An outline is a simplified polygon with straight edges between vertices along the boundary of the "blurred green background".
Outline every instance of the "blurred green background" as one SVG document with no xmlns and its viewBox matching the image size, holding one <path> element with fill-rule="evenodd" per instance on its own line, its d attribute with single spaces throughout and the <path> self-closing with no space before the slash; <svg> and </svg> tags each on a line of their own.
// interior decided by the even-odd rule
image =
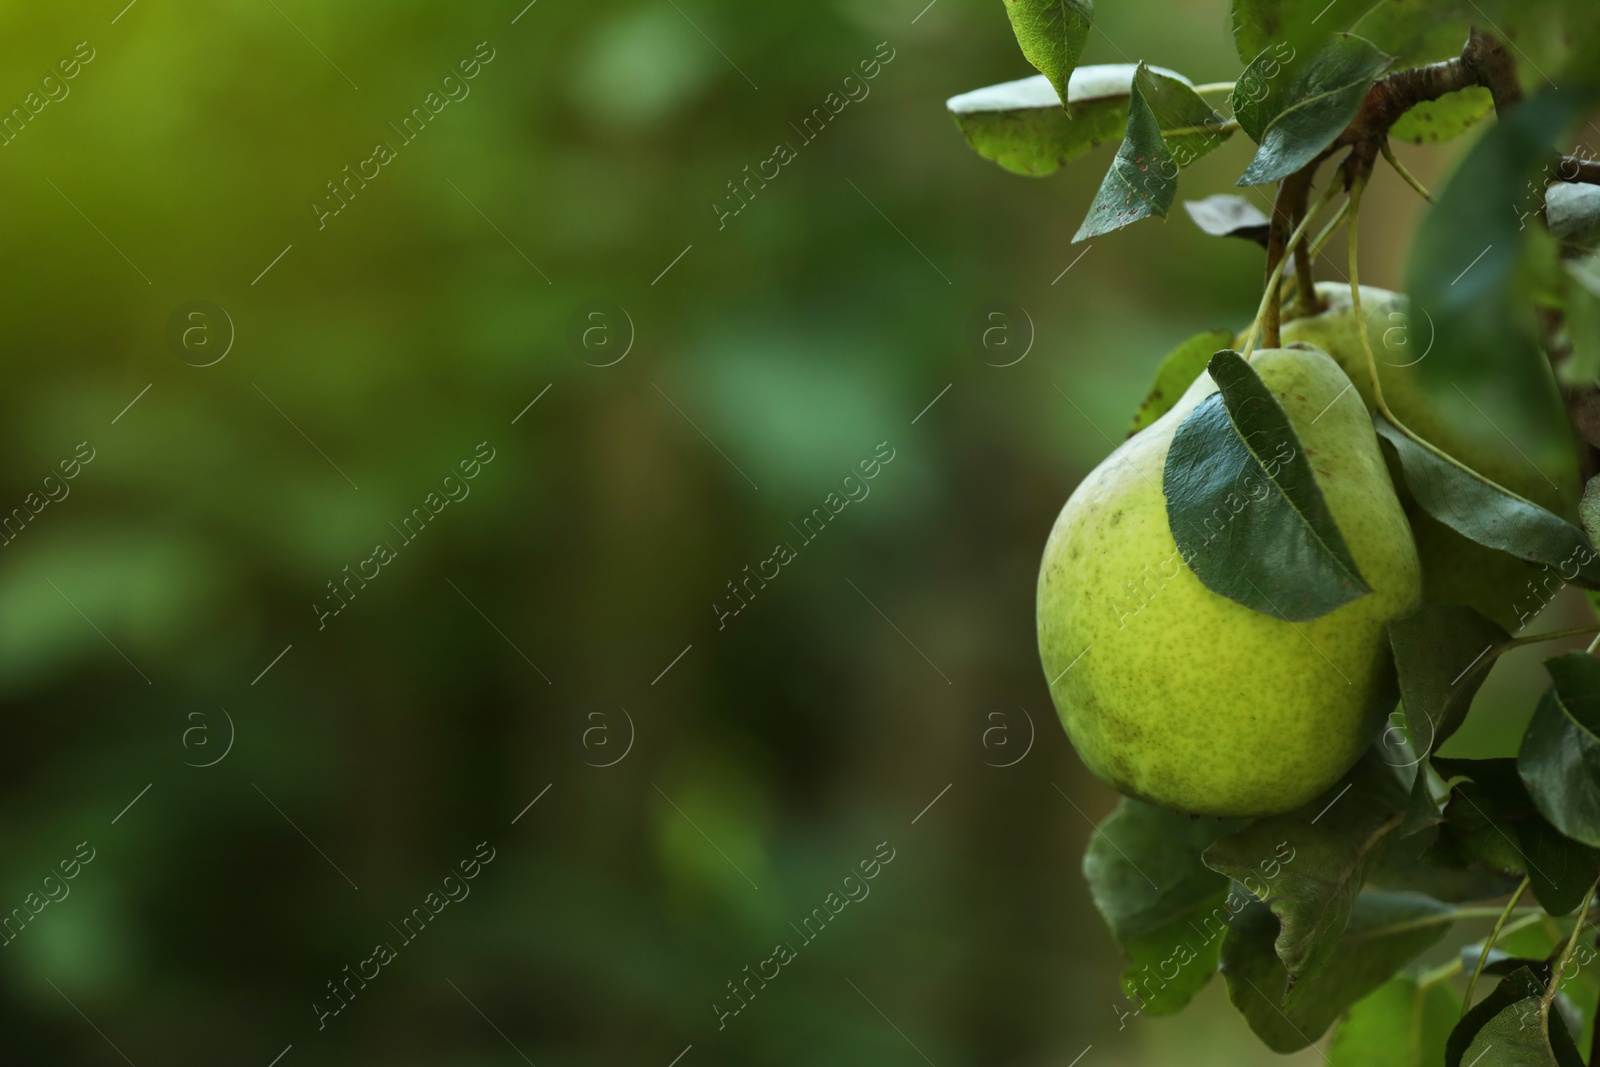
<svg viewBox="0 0 1600 1067">
<path fill-rule="evenodd" d="M 1115 798 L 1081 769 L 1055 721 L 1036 657 L 1032 610 L 1037 558 L 1054 515 L 1075 482 L 1119 440 L 1160 355 L 1195 331 L 1247 322 L 1260 292 L 1260 249 L 1205 237 L 1179 214 L 1079 248 L 1069 245 L 1111 150 L 1044 182 L 1010 176 L 969 151 L 943 108 L 947 96 L 1030 73 L 994 0 L 495 2 L 236 0 L 209 5 L 99 0 L 0 12 L 0 107 L 20 106 L 82 41 L 94 57 L 0 151 L 5 387 L 0 393 L 0 508 L 31 509 L 0 555 L 0 695 L 6 706 L 0 908 L 21 908 L 82 841 L 96 857 L 0 951 L 0 1057 L 18 1064 L 473 1064 L 1061 1064 L 1228 1063 L 1269 1062 L 1215 985 L 1180 1020 L 1122 1019 L 1117 956 L 1077 873 L 1086 838 Z M 1221 2 L 1103 4 L 1084 62 L 1150 60 L 1210 82 L 1238 72 Z M 723 227 L 714 206 L 884 43 L 893 57 L 855 101 Z M 1397 286 L 1418 200 L 1384 171 L 1368 201 L 1363 281 Z M 1037 336 L 1021 362 L 997 368 L 968 339 L 980 307 L 999 299 L 1026 310 Z M 496 857 L 411 945 L 392 929 L 485 840 Z M 812 944 L 790 931 L 885 841 L 895 858 Z M 391 130 L 482 43 L 494 57 L 409 145 Z M 411 544 L 394 530 L 483 441 L 495 457 Z M 794 528 L 884 442 L 894 457 L 812 544 Z M 322 230 L 310 205 L 382 139 L 398 153 Z M 799 956 L 721 1028 L 715 1004 L 782 940 Z M 397 556 L 320 630 L 314 605 L 383 541 Z M 799 555 L 719 630 L 716 605 L 783 540 Z M 1227 191 L 1251 149 L 1240 137 L 1191 169 L 1185 195 Z M 400 952 L 336 1017 L 327 987 L 388 940 Z M 44 482 L 85 441 L 95 457 L 69 482 Z M 1404 155 L 1425 181 L 1443 174 L 1449 150 Z M 1514 737 L 1523 696 L 1491 690 Z"/>
</svg>

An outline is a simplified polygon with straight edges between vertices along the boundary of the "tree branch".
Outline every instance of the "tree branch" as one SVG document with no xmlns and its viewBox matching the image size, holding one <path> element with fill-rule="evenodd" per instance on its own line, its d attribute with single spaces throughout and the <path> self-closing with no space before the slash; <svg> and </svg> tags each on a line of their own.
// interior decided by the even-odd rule
<svg viewBox="0 0 1600 1067">
<path fill-rule="evenodd" d="M 1288 236 L 1304 217 L 1308 209 L 1308 198 L 1315 173 L 1322 156 L 1281 181 L 1275 202 L 1269 230 L 1267 250 L 1267 276 L 1270 280 L 1286 252 Z M 1280 343 L 1281 302 L 1275 297 L 1269 300 L 1263 324 L 1263 348 L 1278 348 Z M 1297 273 L 1301 259 L 1297 257 Z M 1299 247 L 1303 251 L 1303 241 Z"/>
<path fill-rule="evenodd" d="M 1551 169 L 1549 177 L 1555 181 L 1570 183 L 1600 184 L 1600 161 L 1572 156 L 1567 156 L 1559 160 Z"/>
<path fill-rule="evenodd" d="M 1511 58 L 1497 38 L 1475 27 L 1458 57 L 1394 73 L 1377 80 L 1368 92 L 1354 120 L 1336 142 L 1336 146 L 1386 139 L 1390 128 L 1413 106 L 1467 88 L 1479 86 L 1489 89 L 1498 113 L 1503 114 L 1522 100 L 1522 93 Z"/>
</svg>

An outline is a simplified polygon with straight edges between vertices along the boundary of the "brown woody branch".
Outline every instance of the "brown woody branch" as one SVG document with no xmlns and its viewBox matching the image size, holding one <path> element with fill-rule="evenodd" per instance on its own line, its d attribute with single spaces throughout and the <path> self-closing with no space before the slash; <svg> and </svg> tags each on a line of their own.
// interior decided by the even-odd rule
<svg viewBox="0 0 1600 1067">
<path fill-rule="evenodd" d="M 1551 169 L 1549 176 L 1552 180 L 1567 183 L 1583 183 L 1600 185 L 1600 161 L 1591 159 L 1568 156 L 1559 160 Z"/>
<path fill-rule="evenodd" d="M 1309 193 L 1322 155 L 1317 160 L 1282 180 L 1276 198 L 1268 236 L 1267 265 L 1269 279 L 1285 253 L 1288 237 L 1308 210 Z M 1281 314 L 1280 301 L 1275 297 L 1267 302 L 1267 311 L 1263 326 L 1263 347 L 1276 349 L 1281 343 L 1280 330 Z M 1303 252 L 1303 240 L 1297 248 Z M 1300 301 L 1306 300 L 1303 293 Z"/>
<path fill-rule="evenodd" d="M 1269 277 L 1284 255 L 1287 236 L 1304 216 L 1314 173 L 1323 160 L 1342 148 L 1350 148 L 1341 168 L 1346 189 L 1357 175 L 1370 173 L 1394 123 L 1415 106 L 1470 87 L 1481 86 L 1489 90 L 1499 114 L 1521 102 L 1522 94 L 1510 55 L 1496 37 L 1474 27 L 1458 57 L 1390 74 L 1378 79 L 1369 90 L 1352 122 L 1319 157 L 1281 183 L 1271 222 L 1267 252 L 1267 268 Z M 1302 244 L 1296 255 L 1297 300 L 1296 314 L 1315 313 L 1317 301 L 1311 279 L 1310 262 Z M 1589 161 L 1567 160 L 1560 172 L 1575 175 L 1562 180 L 1600 181 L 1600 165 Z M 1274 347 L 1278 341 L 1280 313 L 1277 301 L 1271 301 L 1263 328 L 1263 343 Z"/>
<path fill-rule="evenodd" d="M 1335 147 L 1370 142 L 1380 143 L 1400 117 L 1415 106 L 1470 87 L 1481 86 L 1491 93 L 1497 113 L 1503 114 L 1522 100 L 1522 94 L 1511 58 L 1497 38 L 1475 27 L 1458 57 L 1416 68 L 1400 71 L 1381 78 L 1371 87 L 1352 123 L 1335 142 Z"/>
</svg>

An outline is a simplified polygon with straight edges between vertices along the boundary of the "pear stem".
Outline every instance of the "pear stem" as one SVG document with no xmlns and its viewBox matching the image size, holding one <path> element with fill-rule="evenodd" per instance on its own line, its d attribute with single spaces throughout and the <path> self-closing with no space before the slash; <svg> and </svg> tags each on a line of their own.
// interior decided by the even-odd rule
<svg viewBox="0 0 1600 1067">
<path fill-rule="evenodd" d="M 1461 1015 L 1463 1018 L 1471 1005 L 1473 991 L 1495 943 L 1521 898 L 1531 884 L 1531 877 L 1526 876 L 1511 897 L 1490 935 L 1485 941 L 1483 949 L 1468 982 L 1462 1005 Z"/>
<path fill-rule="evenodd" d="M 1547 1015 L 1551 1004 L 1558 989 L 1563 971 L 1573 955 L 1579 935 L 1583 930 L 1595 892 L 1600 889 L 1600 879 L 1586 893 L 1573 930 L 1560 959 L 1552 970 L 1551 978 L 1541 1000 L 1541 1015 Z"/>
<path fill-rule="evenodd" d="M 1389 141 L 1386 139 L 1382 142 L 1381 149 L 1383 156 L 1400 177 L 1428 202 L 1432 203 L 1433 197 L 1427 189 L 1395 156 Z"/>
<path fill-rule="evenodd" d="M 1600 621 L 1589 625 L 1512 639 L 1502 644 L 1496 654 L 1516 647 L 1577 636 L 1593 634 L 1600 629 Z"/>
<path fill-rule="evenodd" d="M 1270 305 L 1276 304 L 1279 298 L 1278 287 L 1289 258 L 1285 255 L 1280 257 L 1269 275 L 1261 303 L 1241 353 L 1247 360 L 1253 351 Z M 1285 243 L 1285 252 L 1295 249 L 1301 242 L 1309 225 L 1338 191 L 1338 186 L 1334 183 L 1311 210 L 1307 211 Z"/>
<path fill-rule="evenodd" d="M 1349 212 L 1350 204 L 1346 199 L 1339 207 L 1324 227 L 1310 243 L 1310 253 L 1313 258 L 1320 253 L 1340 223 L 1344 221 Z"/>
<path fill-rule="evenodd" d="M 1281 181 L 1274 204 L 1267 245 L 1267 265 L 1269 277 L 1281 275 L 1283 261 L 1289 252 L 1284 236 L 1302 222 L 1306 214 L 1309 194 L 1321 156 Z M 1280 347 L 1281 300 L 1270 300 L 1266 306 L 1266 314 L 1263 324 L 1263 344 L 1270 348 Z M 1303 260 L 1302 244 L 1294 248 L 1297 266 L 1297 276 L 1301 281 L 1300 307 L 1315 303 L 1314 289 L 1307 297 L 1304 286 L 1309 278 L 1309 262 Z M 1276 288 L 1269 282 L 1269 290 Z"/>
</svg>

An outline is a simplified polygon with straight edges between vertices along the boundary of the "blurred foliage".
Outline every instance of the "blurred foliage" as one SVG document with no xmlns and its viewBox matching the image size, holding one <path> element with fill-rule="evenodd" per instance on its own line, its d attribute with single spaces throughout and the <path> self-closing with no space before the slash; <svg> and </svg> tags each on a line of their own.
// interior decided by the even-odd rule
<svg viewBox="0 0 1600 1067">
<path fill-rule="evenodd" d="M 972 0 L 746 4 L 717 0 L 469 5 L 281 0 L 179 6 L 112 3 L 12 6 L 0 16 L 0 100 L 18 105 L 83 40 L 96 57 L 0 151 L 6 376 L 0 399 L 0 508 L 19 506 L 85 440 L 97 457 L 0 552 L 0 695 L 7 707 L 0 891 L 13 908 L 84 840 L 97 856 L 9 945 L 0 974 L 0 1052 L 9 1063 L 86 1063 L 152 1063 L 313 1063 L 660 1063 L 705 1064 L 910 1063 L 981 1064 L 1099 1062 L 1254 1063 L 1249 1034 L 1211 989 L 1183 1023 L 1118 1019 L 1120 964 L 1077 872 L 1087 834 L 1114 799 L 1082 771 L 1053 720 L 1033 641 L 1037 552 L 1069 488 L 1121 435 L 1163 353 L 1201 329 L 1236 328 L 1255 310 L 1260 250 L 1206 237 L 1182 218 L 1071 249 L 1096 168 L 1030 184 L 971 153 L 943 108 L 948 95 L 1029 73 L 997 4 Z M 1102 12 L 1084 61 L 1162 63 L 1200 82 L 1238 69 L 1223 5 L 1129 0 Z M 498 858 L 323 1031 L 310 1005 L 486 839 Z M 710 1006 L 886 840 L 898 858 L 724 1030 Z M 496 58 L 322 230 L 310 205 L 483 42 Z M 723 630 L 711 608 L 884 440 L 897 458 Z M 325 628 L 312 606 L 483 442 L 497 458 Z M 713 206 L 886 40 L 895 59 L 723 229 Z M 1363 278 L 1395 286 L 1415 200 L 1390 175 L 1374 186 Z M 192 299 L 225 307 L 238 337 L 221 363 L 191 367 L 168 347 L 169 318 Z M 995 298 L 1027 309 L 1037 341 L 1022 363 L 994 368 L 967 344 L 973 315 Z M 638 331 L 627 359 L 599 369 L 568 346 L 571 317 L 590 300 L 619 304 Z M 1230 187 L 1252 147 L 1240 140 L 1193 166 L 1190 189 Z M 1443 160 L 1404 156 L 1426 181 Z"/>
</svg>

